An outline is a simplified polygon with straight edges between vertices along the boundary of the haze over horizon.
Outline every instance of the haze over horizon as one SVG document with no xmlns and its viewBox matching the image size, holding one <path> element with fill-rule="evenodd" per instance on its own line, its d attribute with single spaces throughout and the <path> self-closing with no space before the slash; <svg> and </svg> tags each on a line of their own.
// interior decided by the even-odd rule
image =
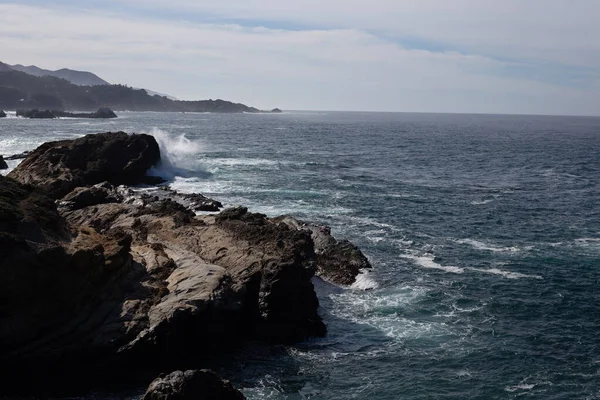
<svg viewBox="0 0 600 400">
<path fill-rule="evenodd" d="M 89 0 L 83 5 L 72 0 L 24 0 L 20 1 L 0 1 L 0 61 L 12 64 L 34 65 L 47 69 L 68 68 L 89 71 L 112 83 L 121 83 L 169 94 L 184 100 L 220 98 L 265 109 L 387 111 L 584 115 L 600 115 L 600 3 L 593 0 L 531 0 L 527 1 L 461 0 L 450 2 L 439 0 L 408 1 L 374 0 L 368 2 L 332 0 L 321 2 L 314 0 L 286 2 L 232 0 L 224 2 L 181 0 Z"/>
</svg>

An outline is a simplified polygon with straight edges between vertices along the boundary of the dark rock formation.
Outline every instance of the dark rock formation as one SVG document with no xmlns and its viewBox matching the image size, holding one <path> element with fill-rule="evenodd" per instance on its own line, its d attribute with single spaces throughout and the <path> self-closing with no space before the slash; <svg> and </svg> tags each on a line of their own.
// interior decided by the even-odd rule
<svg viewBox="0 0 600 400">
<path fill-rule="evenodd" d="M 4 118 L 8 116 L 7 115 L 3 110 L 0 110 L 0 118 Z"/>
<path fill-rule="evenodd" d="M 222 380 L 214 373 L 208 370 L 190 370 L 183 372 L 179 370 L 167 375 L 162 374 L 150 384 L 142 400 L 196 400 L 200 399 L 209 400 L 241 400 L 245 399 L 242 393 L 237 390 L 227 381 Z"/>
<path fill-rule="evenodd" d="M 125 188 L 119 190 L 107 182 L 105 182 L 89 187 L 78 187 L 64 197 L 59 204 L 60 207 L 70 210 L 75 210 L 95 205 L 109 203 L 116 203 L 123 202 L 126 196 L 132 196 L 133 192 Z"/>
<path fill-rule="evenodd" d="M 117 115 L 109 108 L 105 107 L 101 107 L 94 113 L 93 114 L 93 118 L 109 118 L 107 119 L 113 118 L 117 118 Z"/>
<path fill-rule="evenodd" d="M 43 397 L 81 392 L 108 385 L 148 381 L 159 372 L 207 367 L 210 359 L 232 352 L 245 340 L 258 340 L 269 343 L 290 343 L 327 333 L 317 311 L 319 303 L 311 280 L 317 269 L 330 281 L 347 284 L 358 270 L 369 266 L 361 252 L 347 242 L 337 242 L 325 228 L 304 224 L 288 216 L 272 219 L 240 207 L 226 210 L 216 215 L 194 215 L 197 207 L 219 208 L 221 204 L 199 195 L 181 195 L 165 188 L 143 193 L 114 184 L 139 182 L 147 168 L 159 159 L 158 148 L 152 136 L 118 133 L 90 135 L 74 140 L 47 143 L 37 148 L 9 175 L 15 178 L 0 177 L 0 354 L 0 374 L 3 378 L 3 395 L 30 391 Z M 197 381 L 206 387 L 204 395 L 227 387 L 207 372 L 176 373 L 161 380 L 147 396 L 171 396 L 160 388 L 194 394 Z M 21 386 L 23 376 L 28 378 L 28 387 Z"/>
<path fill-rule="evenodd" d="M 45 110 L 31 109 L 27 110 L 23 109 L 19 109 L 16 111 L 16 115 L 20 117 L 36 119 L 53 119 L 57 117 L 49 110 Z"/>
<path fill-rule="evenodd" d="M 37 109 L 26 110 L 22 109 L 17 110 L 17 116 L 28 118 L 45 118 L 49 119 L 61 117 L 80 118 L 105 119 L 116 118 L 118 117 L 111 109 L 104 107 L 100 107 L 96 112 L 90 113 L 73 113 L 60 110 L 47 110 L 41 111 Z"/>
<path fill-rule="evenodd" d="M 296 229 L 309 231 L 315 246 L 315 251 L 317 255 L 317 275 L 325 280 L 338 285 L 350 285 L 354 283 L 361 270 L 372 268 L 370 262 L 358 248 L 350 242 L 346 240 L 337 241 L 332 235 L 329 228 L 322 225 L 308 224 L 297 220 L 289 216 L 285 216 L 275 219 L 278 221 Z"/>
<path fill-rule="evenodd" d="M 278 108 L 275 108 L 271 110 L 271 113 L 282 113 L 282 110 Z"/>
<path fill-rule="evenodd" d="M 8 166 L 3 157 L 0 154 L 0 170 L 3 169 L 7 169 L 8 167 Z"/>
<path fill-rule="evenodd" d="M 325 280 L 338 284 L 345 285 L 350 285 L 354 283 L 357 277 L 363 269 L 370 269 L 371 265 L 359 248 L 347 240 L 336 241 L 332 236 L 329 236 L 330 240 L 323 246 L 315 244 L 315 249 L 317 253 L 318 267 L 318 275 Z"/>
<path fill-rule="evenodd" d="M 148 169 L 160 160 L 160 151 L 157 143 L 151 135 L 137 134 L 129 135 L 123 132 L 109 132 L 100 134 L 91 134 L 77 139 L 45 143 L 29 154 L 26 159 L 8 174 L 13 178 L 23 183 L 36 185 L 49 195 L 55 198 L 60 198 L 75 188 L 81 186 L 91 185 L 105 181 L 115 184 L 135 184 L 147 182 L 145 174 Z"/>
<path fill-rule="evenodd" d="M 25 152 L 9 156 L 5 157 L 5 160 L 11 160 L 22 159 L 26 158 L 29 153 L 30 153 L 29 151 L 25 151 Z"/>
<path fill-rule="evenodd" d="M 182 204 L 186 207 L 194 211 L 219 211 L 223 206 L 220 202 L 206 197 L 200 194 L 195 193 L 189 194 L 179 193 L 164 186 L 160 186 L 159 190 L 150 193 L 160 198 L 168 198 L 173 199 Z"/>
<path fill-rule="evenodd" d="M 115 188 L 105 183 L 89 188 L 77 188 L 62 199 L 58 213 L 53 201 L 33 188 L 4 177 L 0 180 L 0 271 L 4 271 L 0 285 L 3 301 L 0 305 L 0 373 L 5 379 L 4 392 L 44 389 L 43 395 L 83 391 L 99 386 L 144 380 L 158 371 L 202 366 L 209 357 L 230 351 L 246 338 L 270 342 L 289 343 L 325 333 L 325 327 L 317 313 L 318 302 L 311 281 L 317 263 L 309 232 L 296 230 L 245 210 L 227 211 L 218 216 L 198 216 L 176 201 L 138 194 L 126 188 Z M 31 378 L 27 388 L 10 386 L 25 374 Z"/>
<path fill-rule="evenodd" d="M 66 211 L 71 211 L 94 205 L 109 203 L 134 203 L 145 206 L 149 206 L 149 208 L 143 212 L 154 213 L 153 207 L 158 204 L 161 205 L 173 203 L 170 208 L 177 207 L 180 209 L 185 209 L 187 213 L 193 216 L 192 211 L 218 211 L 223 205 L 218 201 L 211 199 L 199 194 L 187 194 L 179 193 L 167 187 L 162 186 L 155 189 L 137 193 L 130 189 L 124 186 L 115 187 L 108 182 L 103 182 L 89 187 L 78 187 L 62 198 L 58 205 L 60 209 Z"/>
<path fill-rule="evenodd" d="M 52 113 L 57 117 L 83 118 L 100 119 L 104 119 L 117 118 L 117 116 L 111 109 L 104 107 L 100 107 L 96 112 L 90 113 L 74 113 L 63 111 L 57 110 L 53 110 Z"/>
</svg>

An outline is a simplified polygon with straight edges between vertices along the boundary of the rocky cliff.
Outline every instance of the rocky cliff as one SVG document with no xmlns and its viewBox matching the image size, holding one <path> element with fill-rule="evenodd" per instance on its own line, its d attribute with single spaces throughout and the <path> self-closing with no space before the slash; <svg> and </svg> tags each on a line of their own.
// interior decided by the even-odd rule
<svg viewBox="0 0 600 400">
<path fill-rule="evenodd" d="M 4 393 L 69 394 L 109 385 L 147 382 L 159 372 L 210 366 L 211 357 L 224 357 L 247 339 L 274 343 L 290 343 L 327 333 L 318 313 L 319 303 L 311 280 L 319 267 L 319 255 L 338 244 L 324 229 L 316 236 L 311 227 L 289 217 L 271 219 L 243 208 L 228 209 L 216 214 L 196 216 L 191 203 L 218 209 L 221 204 L 200 195 L 192 198 L 160 189 L 142 193 L 118 184 L 146 182 L 144 171 L 161 157 L 153 137 L 119 132 L 85 136 L 75 140 L 46 143 L 31 153 L 8 177 L 0 177 L 0 294 L 0 373 L 4 379 Z M 338 261 L 327 269 L 356 265 L 354 254 L 343 251 L 334 254 Z M 18 384 L 26 378 L 28 387 Z M 315 242 L 329 243 L 316 247 Z M 335 281 L 334 273 L 326 276 Z"/>
</svg>

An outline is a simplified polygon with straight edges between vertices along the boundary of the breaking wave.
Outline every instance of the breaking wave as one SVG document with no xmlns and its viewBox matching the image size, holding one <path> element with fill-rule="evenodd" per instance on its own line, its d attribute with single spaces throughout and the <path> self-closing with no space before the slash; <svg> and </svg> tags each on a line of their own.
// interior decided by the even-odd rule
<svg viewBox="0 0 600 400">
<path fill-rule="evenodd" d="M 202 145 L 197 141 L 193 141 L 187 138 L 185 134 L 174 136 L 158 128 L 154 128 L 147 132 L 155 138 L 159 146 L 161 154 L 161 160 L 157 166 L 151 168 L 148 172 L 148 174 L 162 177 L 163 179 L 172 180 L 177 176 L 186 177 L 193 171 L 194 176 L 199 176 L 197 157 L 203 150 Z"/>
</svg>

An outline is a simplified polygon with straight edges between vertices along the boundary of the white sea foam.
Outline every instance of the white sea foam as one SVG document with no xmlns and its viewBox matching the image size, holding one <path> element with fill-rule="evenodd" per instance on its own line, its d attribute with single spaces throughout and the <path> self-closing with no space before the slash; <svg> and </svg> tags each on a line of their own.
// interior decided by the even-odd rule
<svg viewBox="0 0 600 400">
<path fill-rule="evenodd" d="M 372 272 L 368 270 L 362 269 L 356 277 L 355 282 L 351 286 L 352 289 L 365 290 L 375 289 L 379 287 L 379 285 L 373 276 Z"/>
<path fill-rule="evenodd" d="M 218 166 L 234 167 L 245 166 L 276 166 L 282 164 L 289 164 L 290 162 L 270 160 L 266 159 L 254 158 L 207 158 L 203 159 L 204 163 L 211 165 L 211 167 Z"/>
<path fill-rule="evenodd" d="M 521 248 L 513 246 L 505 247 L 500 247 L 492 245 L 487 243 L 472 239 L 460 239 L 455 242 L 460 244 L 464 244 L 469 245 L 476 249 L 481 250 L 485 250 L 495 252 L 518 252 L 522 250 Z M 526 247 L 522 249 L 530 249 L 530 247 Z"/>
<path fill-rule="evenodd" d="M 476 201 L 471 201 L 470 204 L 473 205 L 482 205 L 490 203 L 494 201 L 494 199 L 484 199 L 486 200 Z"/>
<path fill-rule="evenodd" d="M 161 156 L 161 161 L 159 165 L 150 169 L 149 175 L 156 175 L 169 180 L 173 179 L 179 175 L 185 175 L 185 170 L 192 170 L 197 168 L 197 159 L 198 155 L 202 150 L 201 144 L 197 141 L 193 141 L 187 138 L 184 134 L 175 136 L 157 128 L 153 128 L 149 133 L 155 138 L 159 145 Z"/>
<path fill-rule="evenodd" d="M 471 270 L 490 274 L 503 276 L 504 278 L 511 279 L 529 278 L 534 279 L 543 279 L 543 277 L 539 275 L 531 275 L 514 272 L 511 271 L 501 270 L 497 268 L 484 269 L 476 268 L 467 268 Z"/>
<path fill-rule="evenodd" d="M 468 267 L 446 266 L 440 264 L 434 261 L 435 257 L 429 254 L 425 255 L 416 255 L 406 254 L 400 256 L 403 258 L 409 259 L 422 268 L 439 270 L 451 273 L 461 274 L 467 271 L 474 271 L 489 274 L 498 275 L 508 279 L 519 279 L 523 278 L 536 279 L 543 279 L 543 277 L 539 275 L 530 275 L 511 271 L 503 270 L 496 268 L 482 268 Z"/>
<path fill-rule="evenodd" d="M 422 322 L 401 316 L 406 309 L 412 309 L 413 305 L 420 298 L 427 293 L 426 289 L 419 287 L 403 287 L 388 291 L 365 292 L 349 291 L 330 295 L 333 305 L 331 311 L 334 316 L 359 324 L 363 324 L 375 328 L 391 339 L 400 340 L 424 337 L 433 337 L 448 334 L 451 328 L 441 322 Z"/>
<path fill-rule="evenodd" d="M 387 228 L 395 231 L 399 230 L 393 225 L 381 222 L 373 218 L 352 216 L 353 217 L 349 217 L 350 221 L 357 225 L 365 226 L 365 225 L 369 226 L 373 226 L 381 228 Z"/>
<path fill-rule="evenodd" d="M 464 273 L 464 268 L 459 267 L 455 266 L 444 266 L 434 261 L 434 255 L 403 255 L 400 257 L 409 259 L 413 261 L 418 265 L 424 268 L 429 269 L 434 269 L 452 273 L 460 274 Z"/>
<path fill-rule="evenodd" d="M 533 384 L 529 384 L 521 383 L 521 384 L 510 386 L 505 387 L 505 390 L 509 392 L 514 392 L 522 390 L 530 390 L 532 389 L 537 385 Z"/>
<path fill-rule="evenodd" d="M 574 240 L 575 244 L 580 246 L 587 247 L 595 247 L 600 246 L 600 238 L 579 238 Z"/>
</svg>

